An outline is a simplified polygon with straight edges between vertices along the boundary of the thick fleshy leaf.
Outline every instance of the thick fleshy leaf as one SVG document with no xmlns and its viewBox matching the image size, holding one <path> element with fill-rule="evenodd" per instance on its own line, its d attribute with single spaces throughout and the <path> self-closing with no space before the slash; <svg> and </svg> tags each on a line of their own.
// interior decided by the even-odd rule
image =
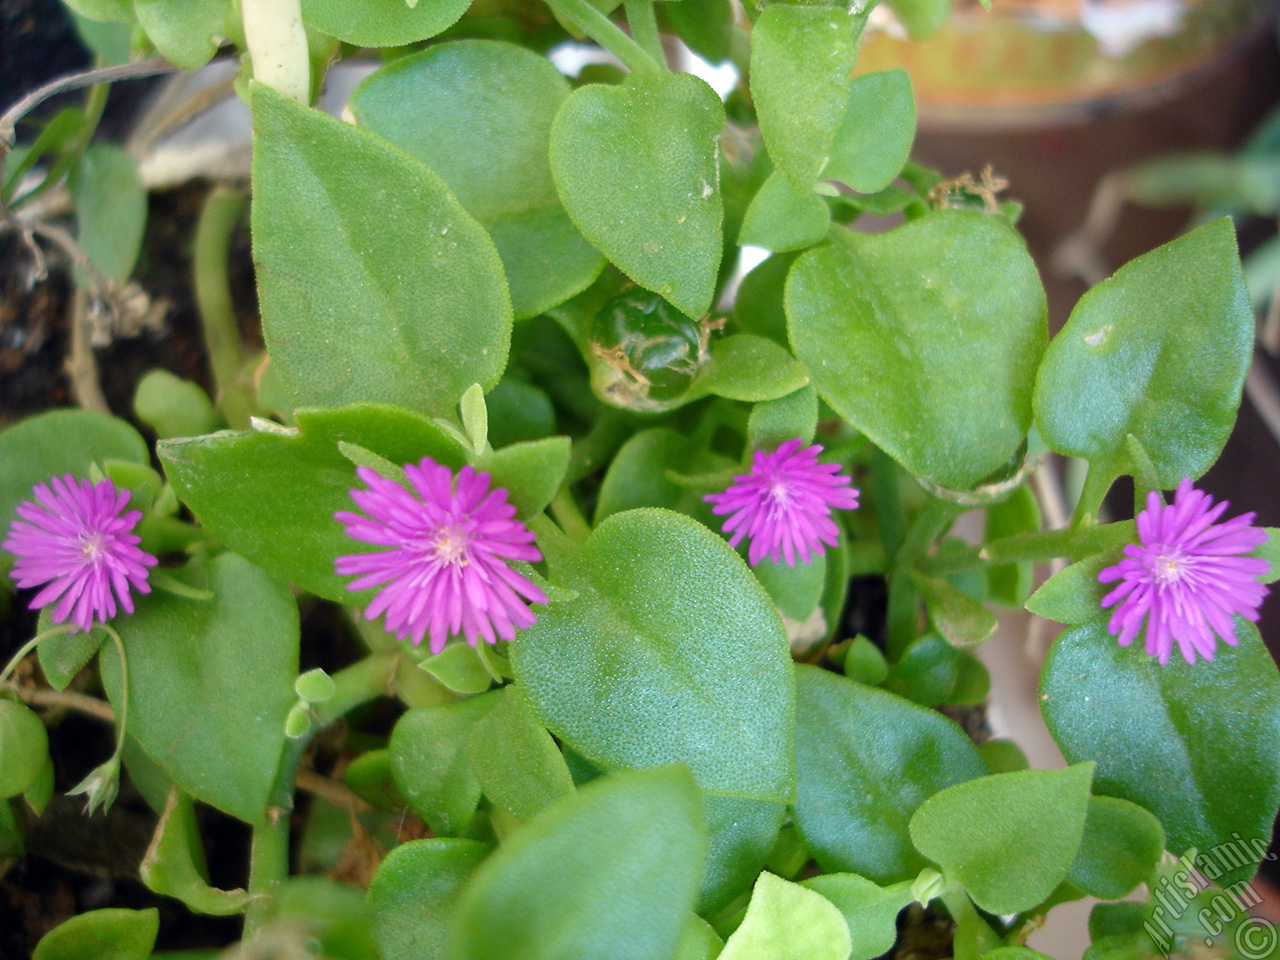
<svg viewBox="0 0 1280 960">
<path fill-rule="evenodd" d="M 1022 443 L 1031 422 L 1031 381 L 1047 339 L 1045 295 L 1023 240 L 1001 219 L 970 211 L 942 209 L 880 236 L 840 232 L 841 241 L 803 255 L 792 268 L 785 292 L 790 341 L 824 400 L 913 474 L 952 489 L 969 489 L 1006 465 Z"/>
<path fill-rule="evenodd" d="M 195 70 L 207 63 L 217 51 L 220 39 L 229 32 L 227 22 L 230 6 L 228 0 L 134 0 L 133 7 L 139 23 L 158 52 L 171 62 L 185 70 Z"/>
<path fill-rule="evenodd" d="M 1062 770 L 1033 770 L 991 775 L 953 786 L 928 799 L 911 818 L 910 831 L 915 845 L 926 857 L 953 873 L 980 907 L 994 914 L 1013 914 L 1039 904 L 1065 879 L 1082 840 L 1094 764 L 1084 763 Z"/>
<path fill-rule="evenodd" d="M 856 62 L 862 24 L 842 7 L 793 5 L 777 3 L 766 8 L 753 27 L 751 49 L 751 89 L 766 146 L 773 161 L 796 189 L 807 193 L 827 163 L 836 131 L 840 126 L 849 102 L 852 70 Z"/>
<path fill-rule="evenodd" d="M 912 879 L 928 864 L 914 849 L 907 826 L 919 805 L 942 789 L 984 775 L 987 770 L 972 743 L 951 720 L 884 691 L 858 684 L 812 666 L 798 666 L 796 755 L 798 779 L 795 820 L 807 846 L 825 871 L 853 871 L 880 884 Z"/>
<path fill-rule="evenodd" d="M 1100 603 L 1112 587 L 1098 581 L 1098 576 L 1103 568 L 1117 564 L 1123 557 L 1122 548 L 1118 547 L 1078 561 L 1064 568 L 1044 582 L 1026 602 L 1026 609 L 1039 616 L 1065 624 L 1078 625 L 1110 615 Z"/>
<path fill-rule="evenodd" d="M 1089 799 L 1082 843 L 1068 872 L 1068 880 L 1074 886 L 1100 899 L 1115 900 L 1127 895 L 1136 887 L 1150 879 L 1164 851 L 1164 831 L 1155 816 L 1137 805 L 1117 798 L 1098 796 Z"/>
<path fill-rule="evenodd" d="M 495 691 L 460 703 L 411 709 L 398 720 L 391 736 L 389 745 L 393 777 L 397 786 L 412 807 L 438 835 L 455 835 L 460 833 L 472 819 L 481 796 L 481 787 L 471 766 L 468 750 L 469 736 L 476 723 L 498 704 L 500 695 Z"/>
<path fill-rule="evenodd" d="M 73 171 L 70 183 L 75 210 L 77 239 L 101 274 L 109 281 L 125 281 L 132 274 L 140 249 L 147 216 L 147 192 L 141 180 L 136 161 L 120 147 L 110 143 L 98 142 L 88 148 Z M 87 278 L 78 273 L 81 283 Z"/>
<path fill-rule="evenodd" d="M 510 650 L 516 676 L 549 729 L 584 757 L 607 769 L 650 767 L 673 762 L 686 762 L 705 792 L 786 803 L 793 797 L 793 687 L 788 650 L 780 622 L 770 600 L 741 559 L 719 537 L 691 519 L 666 510 L 640 509 L 615 515 L 602 522 L 556 581 L 580 592 L 576 599 L 551 605 Z"/>
<path fill-rule="evenodd" d="M 64 690 L 81 670 L 88 664 L 109 636 L 99 625 L 88 631 L 80 631 L 48 637 L 38 645 L 37 654 L 41 669 L 50 685 L 57 690 Z M 53 627 L 50 606 L 41 610 L 37 625 L 38 632 L 44 632 Z"/>
<path fill-rule="evenodd" d="M 488 847 L 480 842 L 464 839 L 432 838 L 404 843 L 393 849 L 379 867 L 369 886 L 368 901 L 373 914 L 373 931 L 384 960 L 443 960 L 447 955 L 450 921 L 461 887 L 488 854 Z"/>
<path fill-rule="evenodd" d="M 1057 451 L 1091 460 L 1096 468 L 1114 474 L 1134 470 L 1124 439 L 1131 433 L 1149 454 L 1160 486 L 1171 489 L 1185 476 L 1198 477 L 1215 461 L 1233 425 L 1252 351 L 1255 322 L 1240 267 L 1232 222 L 1223 217 L 1138 258 L 1086 293 L 1046 352 L 1035 385 L 1036 420 L 1046 442 Z"/>
<path fill-rule="evenodd" d="M 797 254 L 774 254 L 760 263 L 743 278 L 734 306 L 734 317 L 739 329 L 743 332 L 765 337 L 785 346 L 789 345 L 786 316 L 784 308 L 784 286 L 791 267 L 797 258 Z"/>
<path fill-rule="evenodd" d="M 705 82 L 689 74 L 659 76 L 630 74 L 620 86 L 588 85 L 573 92 L 560 109 L 551 131 L 551 166 L 561 200 L 579 229 L 605 256 L 638 284 L 659 294 L 691 317 L 698 318 L 710 309 L 721 255 L 723 211 L 719 188 L 718 141 L 725 113 L 719 98 Z"/>
<path fill-rule="evenodd" d="M 896 177 L 906 163 L 914 137 L 916 117 L 914 96 L 909 74 L 903 68 L 858 76 L 853 82 L 848 106 L 833 142 L 830 161 L 822 173 L 823 179 L 840 181 L 859 193 L 875 193 L 887 187 Z"/>
<path fill-rule="evenodd" d="M 812 441 L 816 429 L 818 416 L 818 402 L 816 390 L 810 385 L 776 400 L 760 402 L 754 406 L 749 417 L 747 429 L 748 447 L 752 450 L 766 449 L 771 450 L 787 441 L 798 437 L 807 443 Z"/>
<path fill-rule="evenodd" d="M 548 156 L 551 123 L 570 90 L 567 80 L 546 58 L 510 43 L 468 40 L 440 44 L 415 55 L 395 60 L 362 82 L 351 96 L 350 108 L 360 124 L 408 151 L 436 172 L 462 204 L 488 231 L 504 264 L 516 319 L 534 316 L 584 290 L 601 270 L 605 260 L 573 226 L 556 193 Z"/>
<path fill-rule="evenodd" d="M 24 792 L 36 782 L 48 761 L 48 737 L 44 724 L 37 715 L 24 704 L 8 699 L 0 699 L 0 792 L 0 803 Z"/>
<path fill-rule="evenodd" d="M 764 867 L 773 848 L 786 811 L 785 804 L 739 798 L 703 794 L 703 801 L 708 830 L 708 850 L 697 907 L 699 913 L 711 916 L 748 891 Z"/>
<path fill-rule="evenodd" d="M 825 200 L 814 192 L 800 193 L 780 171 L 775 171 L 756 194 L 746 212 L 738 239 L 739 245 L 751 245 L 777 252 L 803 249 L 818 242 L 825 236 L 831 221 L 830 211 Z"/>
<path fill-rule="evenodd" d="M 204 527 L 232 548 L 273 574 L 330 600 L 349 601 L 352 597 L 333 566 L 336 556 L 364 552 L 369 545 L 350 539 L 333 513 L 356 508 L 349 491 L 362 485 L 355 475 L 355 466 L 338 448 L 340 442 L 357 444 L 398 465 L 419 462 L 425 455 L 456 469 L 465 462 L 459 442 L 421 414 L 379 404 L 356 404 L 338 409 L 301 409 L 295 412 L 297 429 L 225 431 L 207 436 L 161 442 L 157 448 L 169 479 Z M 288 536 L 282 535 L 281 524 L 287 522 Z"/>
<path fill-rule="evenodd" d="M 150 460 L 147 444 L 134 428 L 124 421 L 85 410 L 67 409 L 50 411 L 21 421 L 0 433 L 0 462 L 5 466 L 0 472 L 0 533 L 7 534 L 16 507 L 21 501 L 33 499 L 33 486 L 46 482 L 53 476 L 69 473 L 79 478 L 88 478 L 90 464 L 113 459 L 143 464 Z M 0 550 L 0 557 L 9 557 L 8 552 Z"/>
<path fill-rule="evenodd" d="M 600 489 L 595 516 L 596 524 L 614 514 L 639 507 L 662 507 L 688 514 L 706 525 L 716 527 L 720 525 L 702 497 L 709 490 L 695 489 L 677 484 L 669 474 L 698 475 L 737 465 L 708 451 L 696 451 L 690 438 L 662 426 L 635 433 L 615 455 Z"/>
<path fill-rule="evenodd" d="M 508 490 L 508 501 L 516 506 L 518 518 L 525 520 L 540 513 L 551 501 L 564 479 L 569 464 L 571 445 L 568 437 L 549 437 L 543 439 L 512 444 L 495 451 L 491 450 L 474 461 L 475 468 L 490 473 L 492 486 Z"/>
<path fill-rule="evenodd" d="M 510 300 L 500 259 L 487 234 L 428 168 L 373 134 L 311 110 L 259 84 L 254 84 L 253 237 L 264 333 L 276 375 L 299 404 L 335 404 L 374 400 L 450 416 L 462 392 L 475 382 L 488 389 L 498 383 L 506 364 L 512 318 Z"/>
<path fill-rule="evenodd" d="M 1105 621 L 1093 621 L 1061 635 L 1050 651 L 1040 682 L 1041 711 L 1068 761 L 1097 760 L 1095 791 L 1134 802 L 1158 816 L 1165 830 L 1170 851 L 1180 854 L 1193 846 L 1203 852 L 1232 842 L 1233 837 L 1267 837 L 1280 802 L 1280 780 L 1273 761 L 1280 752 L 1280 675 L 1253 625 L 1237 617 L 1238 647 L 1220 646 L 1214 660 L 1189 665 L 1176 656 L 1163 666 L 1136 646 L 1122 649 L 1107 631 Z M 1251 877 L 1261 855 L 1251 851 L 1224 872 L 1223 884 Z"/>
<path fill-rule="evenodd" d="M 749 402 L 773 400 L 786 396 L 807 385 L 809 377 L 803 365 L 771 339 L 750 334 L 736 334 L 712 343 L 709 360 L 692 384 L 686 397 L 690 400 L 708 394 Z"/>
<path fill-rule="evenodd" d="M 145 886 L 155 893 L 180 899 L 194 912 L 224 916 L 242 912 L 250 899 L 245 889 L 223 890 L 211 886 L 208 877 L 204 848 L 190 797 L 174 786 L 170 793 L 150 846 L 139 868 L 139 874 Z"/>
<path fill-rule="evenodd" d="M 483 791 L 492 803 L 503 808 L 518 821 L 529 820 L 540 811 L 574 790 L 574 783 L 564 759 L 551 736 L 537 719 L 522 691 L 515 684 L 503 688 L 498 705 L 474 724 L 469 737 L 468 754 L 471 766 Z"/>
<path fill-rule="evenodd" d="M 151 956 L 159 926 L 159 910 L 152 908 L 138 911 L 121 908 L 107 908 L 87 912 L 70 918 L 46 934 L 37 945 L 32 955 L 32 960 L 83 960 L 90 957 L 100 960 L 146 960 Z"/>
<path fill-rule="evenodd" d="M 479 870 L 464 890 L 458 905 L 452 955 L 459 960 L 599 960 L 602 956 L 636 960 L 668 960 L 675 951 L 693 903 L 705 850 L 706 836 L 697 790 L 688 772 L 674 767 L 606 776 L 543 812 L 511 837 Z"/>
<path fill-rule="evenodd" d="M 998 625 L 995 615 L 982 604 L 945 580 L 914 574 L 912 578 L 925 601 L 931 622 L 940 635 L 956 647 L 966 647 L 978 645 L 990 637 L 995 631 Z"/>
<path fill-rule="evenodd" d="M 426 0 L 411 4 L 403 0 L 302 0 L 302 11 L 305 20 L 329 35 L 358 46 L 377 47 L 397 47 L 432 37 L 453 25 L 468 8 L 471 0 Z"/>
<path fill-rule="evenodd" d="M 884 888 L 856 874 L 836 873 L 811 878 L 802 882 L 802 886 L 818 892 L 838 908 L 844 916 L 851 938 L 850 960 L 869 960 L 891 950 L 897 936 L 896 918 L 898 914 L 913 898 L 909 884 L 904 882 L 891 888 Z"/>
<path fill-rule="evenodd" d="M 285 717 L 295 699 L 293 683 L 298 674 L 299 624 L 296 602 L 286 586 L 235 554 L 223 553 L 204 566 L 196 564 L 169 574 L 194 588 L 211 592 L 213 599 L 197 600 L 158 590 L 138 599 L 136 613 L 113 623 L 125 644 L 129 683 L 128 729 L 152 759 L 190 795 L 254 825 L 262 820 L 283 744 Z M 120 711 L 122 690 L 119 654 L 108 644 L 99 658 L 103 682 L 113 706 Z"/>
<path fill-rule="evenodd" d="M 760 875 L 741 924 L 728 939 L 719 956 L 722 960 L 847 960 L 851 947 L 850 933 L 840 910 L 819 893 L 766 872 Z"/>
</svg>

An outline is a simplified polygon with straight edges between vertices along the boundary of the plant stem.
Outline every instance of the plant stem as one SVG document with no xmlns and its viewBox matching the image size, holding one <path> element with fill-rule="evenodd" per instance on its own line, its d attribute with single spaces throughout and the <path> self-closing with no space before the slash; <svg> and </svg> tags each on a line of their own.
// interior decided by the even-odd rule
<svg viewBox="0 0 1280 960">
<path fill-rule="evenodd" d="M 243 939 L 249 940 L 274 916 L 278 891 L 289 875 L 289 849 L 291 817 L 300 763 L 314 732 L 363 703 L 387 693 L 399 653 L 384 652 L 371 655 L 332 675 L 336 689 L 333 697 L 316 708 L 316 719 L 310 734 L 296 738 L 286 738 L 262 822 L 254 825 L 250 859 L 249 892 L 252 898 L 246 910 Z"/>
<path fill-rule="evenodd" d="M 116 630 L 104 622 L 101 627 L 114 641 L 120 660 L 121 704 L 116 726 L 117 730 L 117 741 L 114 753 L 117 758 L 122 752 L 124 740 L 126 734 L 129 702 L 129 688 L 128 665 L 123 641 Z"/>
<path fill-rule="evenodd" d="M 12 658 L 0 674 L 0 684 L 5 683 L 21 661 L 44 640 L 56 636 L 68 633 L 75 629 L 74 624 L 62 624 L 37 635 L 22 646 Z"/>
<path fill-rule="evenodd" d="M 548 5 L 561 19 L 586 35 L 615 56 L 629 69 L 639 73 L 661 74 L 663 68 L 636 42 L 587 0 L 547 0 Z"/>
<path fill-rule="evenodd" d="M 933 541 L 942 534 L 965 508 L 959 505 L 931 497 L 913 520 L 897 553 L 890 576 L 886 631 L 886 647 L 891 661 L 896 661 L 915 638 L 919 614 L 919 592 L 910 574 L 918 565 Z"/>
<path fill-rule="evenodd" d="M 578 542 L 585 542 L 591 534 L 591 528 L 582 513 L 567 483 L 562 485 L 550 505 L 550 512 L 557 523 L 570 538 Z"/>
<path fill-rule="evenodd" d="M 628 23 L 633 37 L 640 46 L 660 66 L 665 66 L 666 61 L 661 39 L 657 24 L 652 0 L 624 0 L 624 6 Z"/>
<path fill-rule="evenodd" d="M 242 191 L 220 186 L 211 191 L 204 203 L 196 227 L 193 254 L 193 277 L 196 300 L 215 389 L 215 400 L 220 403 L 237 378 L 244 362 L 243 350 L 229 284 L 229 246 L 248 199 Z"/>
<path fill-rule="evenodd" d="M 256 80 L 285 96 L 305 105 L 310 101 L 310 66 L 307 41 L 300 8 L 300 0 L 242 0 L 241 7 L 244 32 Z"/>
</svg>

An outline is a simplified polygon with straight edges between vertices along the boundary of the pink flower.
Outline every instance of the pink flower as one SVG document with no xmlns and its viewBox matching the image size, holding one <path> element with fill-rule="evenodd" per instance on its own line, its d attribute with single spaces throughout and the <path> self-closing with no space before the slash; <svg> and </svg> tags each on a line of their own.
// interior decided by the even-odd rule
<svg viewBox="0 0 1280 960">
<path fill-rule="evenodd" d="M 726 492 L 704 496 L 705 501 L 713 504 L 715 515 L 732 514 L 723 527 L 724 533 L 733 533 L 729 544 L 736 547 L 744 537 L 750 537 L 749 562 L 754 567 L 766 556 L 776 563 L 783 559 L 788 566 L 794 566 L 797 554 L 805 564 L 824 553 L 823 543 L 833 546 L 837 543 L 838 527 L 830 517 L 831 508 L 854 509 L 858 506 L 858 491 L 850 486 L 851 478 L 841 474 L 839 465 L 818 463 L 817 457 L 823 448 L 816 444 L 801 449 L 804 440 L 798 438 L 784 443 L 772 453 L 755 452 L 749 474 L 736 477 Z"/>
<path fill-rule="evenodd" d="M 117 614 L 117 601 L 127 614 L 134 610 L 130 587 L 144 594 L 150 592 L 147 568 L 157 563 L 156 558 L 138 548 L 140 538 L 131 532 L 142 515 L 137 509 L 121 514 L 130 499 L 129 491 L 118 491 L 108 478 L 95 484 L 68 474 L 32 488 L 37 502 L 23 501 L 15 510 L 20 519 L 13 522 L 3 547 L 18 558 L 11 573 L 20 589 L 44 585 L 29 605 L 35 610 L 57 602 L 52 614 L 53 623 L 72 622 L 81 631 L 89 631 L 96 622 L 106 622 Z"/>
<path fill-rule="evenodd" d="M 1216 648 L 1216 635 L 1232 646 L 1237 644 L 1233 614 L 1256 622 L 1266 589 L 1256 578 L 1270 571 L 1267 560 L 1245 556 L 1268 538 L 1264 530 L 1250 526 L 1255 514 L 1248 513 L 1222 523 L 1215 523 L 1228 507 L 1226 500 L 1216 506 L 1208 495 L 1192 487 L 1190 479 L 1181 480 L 1172 505 L 1166 505 L 1156 492 L 1149 493 L 1146 509 L 1136 517 L 1140 544 L 1124 546 L 1125 559 L 1099 572 L 1100 583 L 1122 582 L 1102 599 L 1102 607 L 1116 606 L 1107 627 L 1123 647 L 1130 644 L 1146 621 L 1145 652 L 1166 664 L 1175 640 L 1186 662 L 1194 664 L 1197 652 L 1211 662 Z"/>
<path fill-rule="evenodd" d="M 527 603 L 547 603 L 545 593 L 527 578 L 511 569 L 507 560 L 540 561 L 534 534 L 516 518 L 505 489 L 490 490 L 490 475 L 464 466 L 455 479 L 451 470 L 426 456 L 418 465 L 404 466 L 413 491 L 362 466 L 356 472 L 369 489 L 351 490 L 351 496 L 367 516 L 345 511 L 334 514 L 351 538 L 391 549 L 336 558 L 337 574 L 358 576 L 347 588 L 357 590 L 382 587 L 364 613 L 370 621 L 386 613 L 386 629 L 419 645 L 429 631 L 431 652 L 440 653 L 449 637 L 461 632 L 473 647 L 480 636 L 492 644 L 499 638 L 514 640 L 516 630 L 531 627 L 537 620 Z"/>
</svg>

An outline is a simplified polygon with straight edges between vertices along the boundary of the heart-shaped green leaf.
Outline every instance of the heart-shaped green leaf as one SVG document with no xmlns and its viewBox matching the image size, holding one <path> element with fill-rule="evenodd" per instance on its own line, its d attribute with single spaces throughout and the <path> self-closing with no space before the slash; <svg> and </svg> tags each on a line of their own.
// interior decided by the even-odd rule
<svg viewBox="0 0 1280 960">
<path fill-rule="evenodd" d="M 292 685 L 298 674 L 299 624 L 296 602 L 287 587 L 234 553 L 223 553 L 204 568 L 197 564 L 170 574 L 190 586 L 213 593 L 212 600 L 196 600 L 159 590 L 139 599 L 135 614 L 115 620 L 128 660 L 129 730 L 151 758 L 189 794 L 254 825 L 262 820 L 283 744 L 285 717 L 296 698 Z M 122 691 L 119 655 L 114 646 L 107 644 L 99 658 L 103 682 L 113 706 L 120 711 Z"/>
<path fill-rule="evenodd" d="M 898 914 L 913 898 L 909 884 L 903 883 L 890 888 L 884 888 L 858 875 L 849 873 L 836 873 L 814 877 L 802 882 L 802 886 L 817 892 L 831 902 L 843 914 L 851 936 L 851 949 L 848 960 L 869 960 L 882 955 L 891 949 L 897 937 L 896 919 Z"/>
<path fill-rule="evenodd" d="M 1009 914 L 1028 909 L 1043 901 L 1066 877 L 1082 840 L 1094 764 L 1084 763 L 1062 770 L 1033 770 L 991 775 L 947 788 L 924 803 L 911 819 L 910 834 L 919 851 L 957 877 L 977 905 L 991 913 Z"/>
<path fill-rule="evenodd" d="M 37 945 L 32 955 L 32 960 L 83 960 L 92 956 L 96 960 L 147 960 L 151 955 L 159 928 L 159 911 L 155 908 L 137 911 L 123 908 L 105 908 L 73 916 L 46 934 Z"/>
<path fill-rule="evenodd" d="M 1232 842 L 1232 837 L 1266 837 L 1280 802 L 1280 779 L 1274 773 L 1274 758 L 1280 754 L 1280 674 L 1252 624 L 1237 617 L 1238 647 L 1220 647 L 1214 660 L 1188 664 L 1176 657 L 1163 666 L 1136 646 L 1121 648 L 1109 634 L 1104 620 L 1093 621 L 1062 634 L 1051 649 L 1040 680 L 1041 709 L 1049 728 L 1068 761 L 1097 760 L 1096 791 L 1129 800 L 1155 814 L 1164 826 L 1170 850 L 1179 854 L 1192 847 L 1204 852 Z M 1250 850 L 1244 863 L 1230 863 L 1223 884 L 1251 877 L 1261 855 Z"/>
<path fill-rule="evenodd" d="M 914 850 L 907 825 L 919 805 L 946 787 L 984 775 L 987 770 L 972 743 L 954 723 L 937 713 L 920 707 L 887 692 L 858 684 L 812 666 L 797 666 L 796 755 L 798 783 L 794 818 L 807 846 L 825 871 L 853 871 L 880 884 L 912 879 L 928 863 Z"/>
<path fill-rule="evenodd" d="M 787 803 L 793 795 L 793 686 L 786 640 L 773 605 L 741 559 L 719 537 L 691 519 L 666 510 L 640 509 L 614 515 L 601 523 L 564 572 L 563 584 L 580 592 L 576 599 L 550 605 L 510 649 L 516 676 L 547 727 L 586 758 L 607 769 L 649 767 L 672 762 L 686 762 L 706 792 Z"/>
<path fill-rule="evenodd" d="M 709 360 L 692 384 L 686 397 L 692 399 L 708 394 L 749 402 L 772 400 L 786 396 L 807 385 L 809 378 L 804 366 L 772 340 L 750 334 L 736 334 L 712 343 Z"/>
<path fill-rule="evenodd" d="M 518 821 L 526 821 L 546 807 L 574 790 L 573 781 L 560 750 L 534 714 L 523 693 L 515 684 L 504 688 L 497 706 L 476 722 L 470 733 L 468 751 L 471 766 L 484 793 L 494 804 L 503 808 Z"/>
<path fill-rule="evenodd" d="M 1103 900 L 1117 900 L 1129 894 L 1134 888 L 1150 879 L 1164 851 L 1164 831 L 1155 816 L 1132 802 L 1111 797 L 1090 797 L 1082 842 L 1068 873 L 1068 881 L 1079 889 Z"/>
<path fill-rule="evenodd" d="M 519 830 L 482 866 L 464 890 L 457 908 L 452 955 L 459 960 L 587 960 L 623 956 L 631 960 L 668 960 L 674 953 L 693 903 L 707 841 L 697 791 L 688 771 L 671 767 L 606 776 L 550 808 Z"/>
<path fill-rule="evenodd" d="M 856 62 L 862 25 L 845 9 L 832 6 L 807 6 L 776 3 L 767 7 L 755 23 L 751 39 L 751 89 L 766 147 L 771 157 L 796 190 L 807 193 L 827 163 L 836 131 L 840 126 L 849 101 L 852 71 Z"/>
<path fill-rule="evenodd" d="M 184 70 L 195 70 L 207 63 L 217 51 L 221 37 L 227 33 L 227 21 L 230 5 L 228 0 L 134 0 L 133 7 L 139 23 L 160 54 Z"/>
<path fill-rule="evenodd" d="M 786 288 L 786 307 L 791 343 L 822 397 L 843 417 L 914 474 L 952 489 L 969 489 L 1009 462 L 1023 441 L 1031 421 L 1031 381 L 1047 339 L 1045 298 L 1037 273 L 1021 238 L 1001 219 L 970 211 L 943 209 L 879 236 L 840 232 L 841 242 L 804 254 L 792 268 Z"/>
<path fill-rule="evenodd" d="M 513 315 L 501 261 L 487 234 L 429 169 L 375 135 L 302 106 L 257 83 L 251 92 L 255 123 L 253 178 L 253 234 L 264 334 L 276 373 L 299 404 L 332 404 L 376 400 L 450 416 L 464 390 L 476 382 L 489 389 L 499 381 L 506 364 Z"/>
<path fill-rule="evenodd" d="M 781 172 L 775 171 L 756 194 L 746 212 L 738 239 L 739 245 L 751 245 L 777 252 L 803 249 L 816 243 L 824 237 L 831 221 L 830 211 L 825 200 L 814 192 L 800 193 Z"/>
<path fill-rule="evenodd" d="M 726 942 L 719 956 L 723 960 L 847 960 L 851 949 L 850 933 L 840 910 L 818 892 L 767 873 L 761 874 L 755 886 L 743 921 Z"/>
<path fill-rule="evenodd" d="M 903 68 L 863 75 L 854 79 L 844 117 L 832 143 L 830 161 L 821 174 L 823 179 L 840 181 L 859 193 L 875 193 L 889 186 L 906 163 L 914 137 L 916 120 L 915 101 L 909 74 Z"/>
<path fill-rule="evenodd" d="M 44 724 L 36 714 L 23 704 L 9 699 L 0 699 L 0 759 L 4 760 L 0 768 L 0 803 L 24 792 L 37 780 L 48 761 L 48 736 Z"/>
<path fill-rule="evenodd" d="M 335 557 L 364 551 L 367 546 L 348 537 L 333 513 L 356 508 L 349 491 L 359 486 L 354 464 L 338 449 L 341 442 L 358 444 L 397 465 L 417 462 L 426 455 L 455 469 L 465 462 L 458 441 L 423 415 L 380 404 L 356 404 L 338 409 L 301 409 L 295 412 L 297 430 L 226 431 L 202 437 L 161 442 L 157 449 L 171 483 L 205 528 L 249 559 L 277 576 L 330 600 L 349 601 L 352 596 L 334 570 Z M 284 536 L 280 525 L 287 521 L 288 531 Z"/>
<path fill-rule="evenodd" d="M 1223 217 L 1138 258 L 1086 293 L 1046 352 L 1035 385 L 1036 420 L 1046 442 L 1057 451 L 1088 459 L 1112 474 L 1134 470 L 1124 443 L 1131 433 L 1151 457 L 1160 486 L 1171 489 L 1185 476 L 1197 478 L 1215 461 L 1233 426 L 1254 341 L 1254 319 L 1238 258 L 1232 222 Z"/>
<path fill-rule="evenodd" d="M 578 228 L 605 256 L 638 284 L 661 295 L 691 317 L 699 317 L 710 310 L 721 253 L 723 209 L 719 190 L 718 141 L 725 114 L 719 98 L 705 82 L 689 74 L 630 76 L 620 86 L 588 85 L 573 92 L 561 107 L 551 131 L 550 158 L 558 194 Z"/>
<path fill-rule="evenodd" d="M 470 40 L 439 44 L 415 55 L 395 60 L 362 82 L 352 94 L 349 106 L 360 124 L 413 154 L 437 173 L 467 210 L 487 229 L 502 259 L 517 319 L 534 316 L 584 290 L 601 270 L 605 260 L 574 227 L 555 192 L 548 155 L 551 123 L 571 89 L 562 74 L 545 58 L 516 45 L 492 41 Z"/>
<path fill-rule="evenodd" d="M 454 24 L 468 8 L 471 0 L 430 0 L 410 4 L 403 0 L 301 0 L 304 19 L 325 33 L 357 46 L 378 47 L 392 47 L 401 46 L 432 37 Z"/>
</svg>

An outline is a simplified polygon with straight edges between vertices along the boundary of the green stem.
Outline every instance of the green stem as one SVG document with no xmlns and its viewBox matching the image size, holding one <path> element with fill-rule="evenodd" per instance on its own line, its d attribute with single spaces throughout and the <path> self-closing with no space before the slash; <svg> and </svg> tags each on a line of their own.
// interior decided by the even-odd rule
<svg viewBox="0 0 1280 960">
<path fill-rule="evenodd" d="M 644 49 L 587 0 L 547 0 L 548 4 L 559 18 L 586 35 L 615 56 L 630 70 L 640 73 L 661 73 L 664 69 Z"/>
<path fill-rule="evenodd" d="M 665 66 L 666 62 L 665 55 L 654 11 L 653 0 L 624 0 L 624 6 L 628 23 L 633 37 L 640 46 L 659 66 Z"/>
<path fill-rule="evenodd" d="M 100 626 L 114 641 L 120 660 L 121 682 L 121 696 L 120 709 L 116 725 L 117 729 L 117 739 L 114 756 L 119 757 L 122 753 L 127 727 L 129 704 L 129 683 L 127 659 L 124 644 L 121 637 L 110 625 L 104 623 Z"/>
<path fill-rule="evenodd" d="M 288 877 L 290 829 L 298 767 L 315 731 L 339 718 L 361 704 L 382 695 L 388 691 L 398 654 L 385 652 L 371 655 L 333 675 L 336 690 L 333 697 L 316 707 L 314 724 L 310 734 L 296 738 L 286 738 L 263 820 L 253 827 L 248 891 L 252 896 L 245 915 L 243 940 L 249 941 L 274 916 L 279 889 Z"/>
<path fill-rule="evenodd" d="M 106 104 L 110 89 L 110 83 L 98 82 L 89 87 L 86 97 L 84 111 L 84 122 L 78 134 L 72 152 L 77 157 L 87 149 L 96 131 Z"/>
<path fill-rule="evenodd" d="M 44 640 L 56 636 L 72 632 L 76 627 L 72 624 L 63 624 L 49 629 L 35 636 L 19 649 L 0 674 L 0 684 L 5 683 L 21 661 Z"/>
<path fill-rule="evenodd" d="M 1085 528 L 1096 524 L 1099 508 L 1114 479 L 1114 473 L 1097 462 L 1090 462 L 1081 493 L 1068 527 L 1073 532 L 1078 532 Z"/>
<path fill-rule="evenodd" d="M 887 650 L 891 661 L 896 661 L 916 637 L 920 602 L 918 590 L 910 574 L 919 564 L 933 541 L 942 534 L 965 508 L 953 503 L 931 497 L 914 519 L 897 553 L 889 580 L 889 594 L 886 618 Z"/>
<path fill-rule="evenodd" d="M 871 485 L 877 512 L 882 540 L 886 554 L 890 557 L 897 556 L 905 536 L 905 517 L 901 502 L 898 481 L 898 468 L 895 462 L 880 449 L 876 447 L 871 462 Z"/>
<path fill-rule="evenodd" d="M 591 536 L 591 528 L 582 513 L 567 483 L 561 486 L 549 508 L 552 516 L 563 531 L 572 539 L 578 542 L 584 542 Z"/>
<path fill-rule="evenodd" d="M 193 276 L 196 300 L 217 398 L 221 402 L 237 378 L 244 362 L 243 350 L 229 284 L 229 246 L 247 201 L 246 195 L 241 191 L 219 186 L 209 194 L 202 208 L 196 227 L 193 255 Z"/>
</svg>

